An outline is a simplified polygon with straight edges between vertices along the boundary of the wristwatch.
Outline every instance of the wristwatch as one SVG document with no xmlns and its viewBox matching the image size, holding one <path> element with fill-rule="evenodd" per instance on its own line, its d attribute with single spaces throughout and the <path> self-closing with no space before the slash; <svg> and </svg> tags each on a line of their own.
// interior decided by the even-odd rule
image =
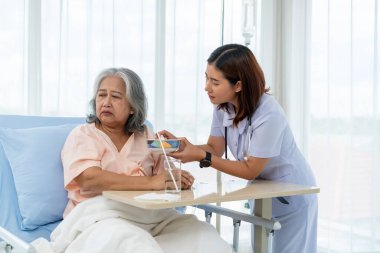
<svg viewBox="0 0 380 253">
<path fill-rule="evenodd" d="M 199 164 L 200 168 L 209 167 L 211 164 L 211 155 L 212 157 L 211 153 L 210 153 L 206 151 L 206 157 L 204 159 L 200 160 Z"/>
</svg>

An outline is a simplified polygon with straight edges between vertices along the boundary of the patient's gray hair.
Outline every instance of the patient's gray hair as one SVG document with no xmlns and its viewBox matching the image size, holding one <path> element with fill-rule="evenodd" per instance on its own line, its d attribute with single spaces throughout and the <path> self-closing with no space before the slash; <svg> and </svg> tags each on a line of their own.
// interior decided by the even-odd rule
<svg viewBox="0 0 380 253">
<path fill-rule="evenodd" d="M 102 71 L 97 77 L 95 81 L 94 89 L 94 93 L 92 98 L 90 102 L 89 114 L 87 116 L 87 122 L 90 123 L 100 123 L 100 122 L 96 115 L 96 95 L 102 81 L 107 77 L 117 77 L 121 78 L 124 82 L 126 90 L 126 95 L 132 109 L 135 113 L 130 115 L 125 125 L 124 130 L 126 133 L 133 132 L 140 132 L 144 130 L 144 123 L 146 118 L 147 110 L 147 102 L 142 80 L 135 72 L 129 69 L 125 68 L 109 68 Z"/>
</svg>

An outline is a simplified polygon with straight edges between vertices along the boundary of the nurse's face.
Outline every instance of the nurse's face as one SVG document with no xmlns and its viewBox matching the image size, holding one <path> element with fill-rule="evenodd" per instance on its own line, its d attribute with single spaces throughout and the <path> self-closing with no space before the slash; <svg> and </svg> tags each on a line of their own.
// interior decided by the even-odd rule
<svg viewBox="0 0 380 253">
<path fill-rule="evenodd" d="M 205 90 L 209 97 L 211 103 L 217 105 L 224 103 L 232 103 L 236 108 L 238 104 L 237 101 L 237 93 L 241 91 L 240 82 L 237 82 L 237 84 L 233 85 L 224 77 L 223 73 L 219 70 L 213 65 L 208 64 L 206 70 L 205 75 L 206 79 Z"/>
</svg>

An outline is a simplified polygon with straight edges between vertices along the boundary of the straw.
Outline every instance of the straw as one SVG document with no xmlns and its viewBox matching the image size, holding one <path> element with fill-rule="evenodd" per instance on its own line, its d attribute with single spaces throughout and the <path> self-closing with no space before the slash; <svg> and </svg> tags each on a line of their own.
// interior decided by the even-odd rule
<svg viewBox="0 0 380 253">
<path fill-rule="evenodd" d="M 179 190 L 177 184 L 174 177 L 172 173 L 172 169 L 168 158 L 166 154 L 166 152 L 162 142 L 161 138 L 159 134 L 157 134 L 160 144 L 164 154 L 165 159 L 169 167 L 169 170 L 168 170 L 171 177 L 173 181 L 175 188 L 178 193 Z"/>
</svg>

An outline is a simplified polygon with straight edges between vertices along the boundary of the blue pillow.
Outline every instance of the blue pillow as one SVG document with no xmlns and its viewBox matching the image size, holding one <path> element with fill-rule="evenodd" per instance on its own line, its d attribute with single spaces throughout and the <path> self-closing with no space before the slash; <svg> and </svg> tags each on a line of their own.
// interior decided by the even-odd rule
<svg viewBox="0 0 380 253">
<path fill-rule="evenodd" d="M 12 170 L 19 205 L 20 213 L 22 218 L 21 225 L 21 230 L 32 230 L 40 226 L 57 221 L 62 219 L 62 215 L 67 202 L 67 193 L 64 188 L 63 177 L 63 169 L 61 159 L 61 150 L 69 133 L 77 125 L 72 124 L 68 125 L 64 125 L 23 129 L 0 129 L 0 140 L 9 163 Z"/>
</svg>

